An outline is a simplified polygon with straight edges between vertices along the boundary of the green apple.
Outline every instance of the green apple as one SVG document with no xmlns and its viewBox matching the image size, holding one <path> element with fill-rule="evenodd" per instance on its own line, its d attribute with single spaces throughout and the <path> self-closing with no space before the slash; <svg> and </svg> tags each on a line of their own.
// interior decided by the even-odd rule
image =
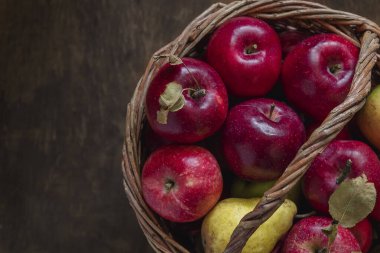
<svg viewBox="0 0 380 253">
<path fill-rule="evenodd" d="M 259 182 L 255 181 L 245 181 L 238 178 L 235 178 L 231 186 L 231 197 L 238 198 L 253 198 L 257 197 L 258 198 L 262 197 L 264 193 L 268 190 L 275 184 L 276 180 Z M 288 194 L 287 198 L 298 204 L 301 196 L 301 190 L 300 183 L 297 183 Z"/>
<path fill-rule="evenodd" d="M 378 85 L 370 94 L 367 99 L 366 103 L 362 109 L 358 114 L 357 120 L 360 129 L 363 134 L 376 148 L 380 150 L 380 85 Z"/>
<path fill-rule="evenodd" d="M 231 198 L 220 201 L 205 218 L 202 224 L 201 232 L 203 245 L 206 253 L 215 253 L 223 252 L 228 243 L 233 231 L 240 221 L 242 217 L 252 210 L 258 203 L 260 199 L 258 198 L 246 199 Z M 248 239 L 247 243 L 243 249 L 242 253 L 271 253 L 276 244 L 287 232 L 292 226 L 294 217 L 297 212 L 297 207 L 291 200 L 286 200 L 267 221 L 260 226 L 252 236 Z"/>
</svg>

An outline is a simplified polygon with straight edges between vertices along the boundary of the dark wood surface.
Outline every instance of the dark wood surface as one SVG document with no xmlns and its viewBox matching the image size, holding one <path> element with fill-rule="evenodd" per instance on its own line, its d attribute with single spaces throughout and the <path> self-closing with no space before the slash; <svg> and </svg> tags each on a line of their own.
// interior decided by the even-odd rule
<svg viewBox="0 0 380 253">
<path fill-rule="evenodd" d="M 147 61 L 154 51 L 175 37 L 190 20 L 215 1 L 209 0 L 95 0 L 0 0 L 0 252 L 8 253 L 29 252 L 43 253 L 54 252 L 152 252 L 137 224 L 136 220 L 123 191 L 120 166 L 126 106 Z M 321 2 L 337 8 L 357 13 L 368 17 L 380 23 L 380 5 L 378 0 L 326 0 Z"/>
</svg>

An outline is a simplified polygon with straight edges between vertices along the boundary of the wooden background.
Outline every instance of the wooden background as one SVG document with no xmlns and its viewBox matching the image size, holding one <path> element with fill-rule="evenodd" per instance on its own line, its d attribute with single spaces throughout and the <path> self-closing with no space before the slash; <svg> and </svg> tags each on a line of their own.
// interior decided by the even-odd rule
<svg viewBox="0 0 380 253">
<path fill-rule="evenodd" d="M 0 252 L 5 253 L 96 252 L 152 252 L 138 226 L 122 189 L 120 164 L 126 106 L 146 63 L 154 51 L 175 37 L 190 20 L 215 1 L 211 0 L 27 0 L 0 0 Z M 380 22 L 380 4 L 378 0 L 320 0 L 332 7 L 354 12 Z"/>
</svg>

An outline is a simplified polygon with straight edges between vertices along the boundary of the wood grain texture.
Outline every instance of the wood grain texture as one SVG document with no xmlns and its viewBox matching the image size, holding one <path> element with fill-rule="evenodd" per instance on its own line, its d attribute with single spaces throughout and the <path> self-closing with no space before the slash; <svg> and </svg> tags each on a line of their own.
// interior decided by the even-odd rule
<svg viewBox="0 0 380 253">
<path fill-rule="evenodd" d="M 209 0 L 102 0 L 97 1 L 85 0 L 0 0 L 0 252 L 143 252 L 152 252 L 140 230 L 123 191 L 120 166 L 126 106 L 151 54 L 179 34 L 189 21 L 215 1 Z M 358 13 L 380 23 L 380 6 L 377 0 L 325 0 L 320 2 L 331 7 Z"/>
</svg>

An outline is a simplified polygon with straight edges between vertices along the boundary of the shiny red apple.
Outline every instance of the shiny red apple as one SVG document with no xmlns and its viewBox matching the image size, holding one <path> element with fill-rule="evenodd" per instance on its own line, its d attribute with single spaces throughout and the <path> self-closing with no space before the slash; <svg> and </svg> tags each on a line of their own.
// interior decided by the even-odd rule
<svg viewBox="0 0 380 253">
<path fill-rule="evenodd" d="M 323 152 L 317 156 L 306 173 L 303 180 L 303 191 L 306 198 L 313 208 L 318 211 L 325 213 L 328 213 L 328 200 L 337 187 L 339 182 L 337 180 L 341 175 L 349 159 L 352 163 L 348 178 L 355 178 L 365 174 L 369 182 L 373 182 L 378 193 L 380 189 L 380 162 L 376 154 L 369 146 L 362 142 L 351 140 L 337 140 L 331 142 Z M 375 207 L 371 215 L 376 220 L 380 221 L 380 194 L 377 194 L 377 198 Z"/>
<path fill-rule="evenodd" d="M 306 114 L 318 121 L 323 121 L 330 111 L 344 100 L 349 92 L 354 72 L 358 59 L 359 50 L 356 46 L 346 39 L 340 36 L 333 34 L 319 34 L 308 38 L 296 46 L 285 59 L 282 70 L 282 81 L 286 98 L 291 103 Z"/>
<path fill-rule="evenodd" d="M 361 248 L 362 253 L 367 253 L 371 247 L 372 243 L 373 235 L 372 225 L 368 219 L 364 219 L 358 223 L 352 228 L 350 228 L 351 233 L 354 235 L 358 242 Z"/>
<path fill-rule="evenodd" d="M 228 109 L 228 99 L 226 90 L 222 80 L 214 69 L 204 62 L 195 59 L 187 58 L 182 58 L 183 64 L 175 65 L 165 64 L 154 77 L 148 89 L 145 101 L 148 121 L 154 132 L 166 139 L 180 143 L 194 143 L 206 138 L 216 132 L 222 125 L 227 115 Z M 183 89 L 182 93 L 184 97 L 184 104 L 182 108 L 176 111 L 169 111 L 167 117 L 167 123 L 162 123 L 158 118 L 158 114 L 162 108 L 160 104 L 160 97 L 164 92 L 169 84 L 174 82 L 181 85 Z"/>
<path fill-rule="evenodd" d="M 207 49 L 207 60 L 211 66 L 213 66 L 221 76 L 231 94 L 241 97 L 263 96 L 271 90 L 279 77 L 281 64 L 281 47 L 279 38 L 275 31 L 265 22 L 256 18 L 246 17 L 237 17 L 229 20 L 219 27 L 213 34 L 209 42 Z"/>
<path fill-rule="evenodd" d="M 339 226 L 336 238 L 330 247 L 330 251 L 326 251 L 328 244 L 328 237 L 321 230 L 331 225 L 332 219 L 329 218 L 312 216 L 301 220 L 296 223 L 289 232 L 282 247 L 282 253 L 317 253 L 321 252 L 340 253 L 345 253 L 360 252 L 360 248 L 359 244 L 351 232 L 346 228 Z"/>
<path fill-rule="evenodd" d="M 305 132 L 303 124 L 297 114 L 289 107 L 285 104 L 276 100 L 261 98 L 263 99 L 253 99 L 242 103 L 232 108 L 229 113 L 224 127 L 222 139 L 224 156 L 230 169 L 241 178 L 249 180 L 257 180 L 262 181 L 275 179 L 279 177 L 294 157 L 298 150 L 305 140 Z"/>
<path fill-rule="evenodd" d="M 145 200 L 150 207 L 163 218 L 175 222 L 187 222 L 194 221 L 204 216 L 217 202 L 221 194 L 223 187 L 222 177 L 218 163 L 212 154 L 206 149 L 196 146 L 190 146 L 173 145 L 164 147 L 158 149 L 151 154 L 144 165 L 141 178 L 143 195 Z"/>
</svg>

